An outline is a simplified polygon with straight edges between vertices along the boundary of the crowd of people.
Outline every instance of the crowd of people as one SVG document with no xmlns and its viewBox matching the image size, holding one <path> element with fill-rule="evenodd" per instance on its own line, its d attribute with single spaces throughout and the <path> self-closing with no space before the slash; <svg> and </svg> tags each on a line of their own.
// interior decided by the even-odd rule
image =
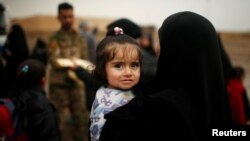
<svg viewBox="0 0 250 141">
<path fill-rule="evenodd" d="M 25 121 L 25 129 L 29 141 L 124 141 L 167 140 L 171 139 L 182 140 L 183 138 L 196 141 L 213 139 L 211 135 L 212 129 L 229 130 L 236 126 L 248 126 L 250 118 L 250 110 L 247 93 L 244 83 L 245 72 L 243 67 L 232 65 L 229 57 L 224 49 L 220 36 L 211 22 L 199 14 L 189 11 L 184 11 L 173 14 L 166 18 L 157 32 L 159 40 L 159 49 L 155 45 L 155 40 L 150 32 L 143 31 L 141 27 L 131 20 L 123 18 L 115 20 L 107 26 L 107 34 L 100 42 L 96 41 L 94 34 L 89 28 L 89 22 L 83 22 L 79 25 L 79 29 L 74 29 L 74 7 L 70 3 L 64 2 L 58 5 L 58 17 L 61 27 L 49 38 L 48 43 L 39 38 L 33 51 L 29 53 L 25 32 L 19 24 L 13 24 L 8 34 L 6 42 L 1 50 L 0 59 L 0 97 L 13 99 L 16 108 Z M 83 68 L 73 61 L 74 59 L 87 60 L 96 66 L 90 70 Z M 67 59 L 73 62 L 73 66 L 58 65 L 58 59 Z"/>
</svg>

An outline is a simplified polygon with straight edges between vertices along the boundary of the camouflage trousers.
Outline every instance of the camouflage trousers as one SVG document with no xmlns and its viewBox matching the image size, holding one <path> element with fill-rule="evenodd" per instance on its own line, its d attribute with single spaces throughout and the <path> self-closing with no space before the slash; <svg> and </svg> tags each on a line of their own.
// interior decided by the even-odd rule
<svg viewBox="0 0 250 141">
<path fill-rule="evenodd" d="M 59 125 L 61 133 L 62 141 L 88 141 L 88 132 L 89 116 L 89 112 L 87 111 L 85 93 L 83 87 L 71 87 L 55 86 L 51 85 L 50 88 L 49 97 L 51 101 L 54 105 L 56 109 L 56 113 L 59 123 Z"/>
</svg>

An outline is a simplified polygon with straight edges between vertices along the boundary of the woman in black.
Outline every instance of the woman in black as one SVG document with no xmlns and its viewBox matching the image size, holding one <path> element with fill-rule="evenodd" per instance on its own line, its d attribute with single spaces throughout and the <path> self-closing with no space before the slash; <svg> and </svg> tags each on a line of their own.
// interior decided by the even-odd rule
<svg viewBox="0 0 250 141">
<path fill-rule="evenodd" d="M 28 49 L 27 38 L 24 30 L 21 25 L 17 24 L 13 24 L 11 27 L 11 28 L 7 37 L 7 39 L 4 45 L 4 47 L 2 55 L 6 62 L 5 69 L 6 78 L 5 83 L 5 92 L 8 94 L 15 80 L 15 76 L 18 66 L 25 60 L 29 58 L 29 53 Z"/>
<path fill-rule="evenodd" d="M 131 140 L 143 141 L 146 140 L 160 140 L 162 141 L 172 139 L 179 140 L 183 139 L 190 140 L 209 140 L 212 134 L 212 128 L 216 128 L 223 129 L 231 124 L 231 120 L 227 98 L 219 46 L 216 32 L 212 24 L 205 17 L 192 12 L 187 11 L 174 14 L 166 18 L 159 30 L 159 37 L 161 50 L 160 54 L 155 78 L 152 82 L 152 87 L 143 89 L 137 92 L 138 96 L 132 100 L 128 104 L 104 116 L 107 120 L 102 131 L 100 141 Z"/>
</svg>

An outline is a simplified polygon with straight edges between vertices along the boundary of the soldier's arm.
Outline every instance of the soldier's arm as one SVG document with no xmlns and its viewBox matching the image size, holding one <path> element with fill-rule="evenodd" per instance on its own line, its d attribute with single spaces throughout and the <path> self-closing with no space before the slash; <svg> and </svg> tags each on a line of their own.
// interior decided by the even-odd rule
<svg viewBox="0 0 250 141">
<path fill-rule="evenodd" d="M 48 59 L 50 60 L 48 60 L 50 64 L 54 64 L 56 59 L 59 57 L 59 52 L 58 54 L 59 48 L 59 46 L 57 40 L 53 37 L 51 38 L 50 39 L 48 43 Z"/>
</svg>

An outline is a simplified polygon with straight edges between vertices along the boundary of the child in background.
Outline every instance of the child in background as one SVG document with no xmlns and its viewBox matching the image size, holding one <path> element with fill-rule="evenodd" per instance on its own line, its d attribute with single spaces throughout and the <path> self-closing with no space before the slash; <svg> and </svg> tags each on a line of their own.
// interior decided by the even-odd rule
<svg viewBox="0 0 250 141">
<path fill-rule="evenodd" d="M 228 81 L 227 88 L 229 96 L 229 100 L 231 108 L 231 112 L 234 125 L 246 125 L 250 118 L 250 110 L 248 98 L 246 89 L 244 85 L 243 86 L 243 82 L 245 78 L 245 71 L 243 67 L 239 66 L 234 66 L 236 67 L 233 67 L 230 73 L 229 79 Z"/>
<path fill-rule="evenodd" d="M 60 141 L 60 136 L 57 122 L 55 116 L 54 112 L 54 108 L 47 98 L 44 90 L 45 78 L 45 67 L 40 61 L 32 59 L 28 59 L 21 63 L 17 71 L 16 79 L 14 87 L 12 88 L 11 97 L 12 98 L 20 116 L 24 122 L 24 127 L 27 132 L 28 140 L 31 141 Z"/>
<path fill-rule="evenodd" d="M 95 99 L 92 106 L 90 117 L 91 122 L 90 129 L 90 133 L 91 141 L 98 141 L 99 139 L 102 128 L 105 123 L 104 115 L 129 102 L 134 96 L 132 90 L 134 86 L 138 83 L 140 79 L 141 67 L 141 54 L 140 50 L 139 45 L 136 40 L 127 35 L 124 34 L 122 28 L 116 27 L 109 31 L 106 37 L 101 41 L 97 47 L 96 53 L 96 67 L 94 71 L 94 77 L 102 83 L 102 85 L 97 91 Z"/>
</svg>

